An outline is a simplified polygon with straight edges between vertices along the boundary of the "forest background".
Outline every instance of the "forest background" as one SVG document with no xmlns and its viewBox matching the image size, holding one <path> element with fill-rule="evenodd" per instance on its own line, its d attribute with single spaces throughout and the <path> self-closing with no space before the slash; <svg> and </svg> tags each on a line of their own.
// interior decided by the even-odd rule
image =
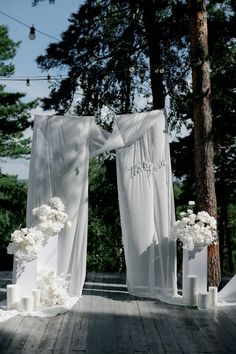
<svg viewBox="0 0 236 354">
<path fill-rule="evenodd" d="M 176 208 L 177 214 L 186 207 L 188 201 L 195 199 L 194 157 L 191 69 L 196 63 L 192 62 L 189 49 L 188 7 L 186 1 L 156 1 L 155 23 L 149 22 L 156 37 L 159 60 L 159 64 L 154 66 L 149 61 L 147 23 L 142 1 L 94 1 L 86 0 L 78 12 L 71 15 L 69 28 L 63 33 L 61 42 L 50 44 L 46 50 L 37 60 L 39 67 L 47 73 L 50 69 L 63 67 L 67 69 L 67 77 L 60 80 L 52 80 L 50 97 L 40 100 L 44 109 L 52 109 L 62 114 L 73 108 L 73 113 L 84 115 L 96 115 L 98 123 L 106 129 L 111 131 L 114 115 L 152 109 L 151 75 L 156 75 L 159 82 L 158 89 L 165 100 L 168 111 L 169 132 L 172 138 L 171 153 Z M 236 265 L 236 244 L 235 165 L 235 64 L 235 2 L 208 0 L 207 7 L 212 91 L 211 95 L 215 154 L 215 170 L 221 267 L 223 273 L 234 273 Z M 123 271 L 125 266 L 121 234 L 116 182 L 116 171 L 114 153 L 103 155 L 91 161 L 89 175 L 89 206 L 88 270 L 105 271 Z M 23 103 L 23 94 L 6 92 L 4 85 L 0 85 L 0 158 L 17 158 L 30 155 L 30 140 L 25 138 L 23 132 L 30 124 L 30 111 L 38 102 Z M 10 269 L 12 265 L 12 258 L 6 255 L 6 248 L 12 231 L 25 224 L 25 215 L 27 183 L 12 176 L 0 173 L 0 263 L 1 269 Z M 10 77 L 14 72 L 14 58 L 18 45 L 10 39 L 6 27 L 0 25 L 0 76 Z M 40 1 L 34 1 L 34 5 L 40 6 Z"/>
</svg>

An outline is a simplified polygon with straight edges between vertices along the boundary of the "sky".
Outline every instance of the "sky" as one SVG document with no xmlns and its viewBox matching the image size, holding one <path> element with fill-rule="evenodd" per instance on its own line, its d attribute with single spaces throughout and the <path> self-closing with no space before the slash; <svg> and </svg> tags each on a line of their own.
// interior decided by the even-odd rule
<svg viewBox="0 0 236 354">
<path fill-rule="evenodd" d="M 34 25 L 36 29 L 58 39 L 61 39 L 61 33 L 67 29 L 69 25 L 68 19 L 73 12 L 77 12 L 78 8 L 84 2 L 77 0 L 56 0 L 54 5 L 48 4 L 48 0 L 46 0 L 35 7 L 32 6 L 32 0 L 0 0 L 0 10 L 10 16 L 30 26 Z M 37 66 L 35 59 L 40 55 L 44 54 L 46 49 L 49 44 L 57 41 L 41 34 L 36 31 L 36 40 L 28 40 L 29 28 L 16 22 L 0 13 L 0 24 L 8 26 L 9 32 L 9 37 L 15 41 L 22 41 L 18 49 L 17 54 L 12 61 L 15 66 L 15 71 L 14 76 L 28 77 L 46 75 L 62 75 L 67 73 L 56 70 L 48 72 L 42 72 Z M 49 90 L 47 81 L 31 81 L 30 86 L 27 87 L 25 81 L 15 82 L 0 81 L 1 84 L 6 84 L 6 91 L 17 91 L 26 93 L 25 101 L 30 101 L 36 98 L 48 97 Z M 20 159 L 18 160 L 8 160 L 5 163 L 0 161 L 0 166 L 3 173 L 7 173 L 17 175 L 19 179 L 28 179 L 28 172 L 29 160 Z M 43 111 L 39 107 L 32 111 L 32 115 Z M 29 129 L 25 134 L 31 137 L 32 133 Z"/>
</svg>

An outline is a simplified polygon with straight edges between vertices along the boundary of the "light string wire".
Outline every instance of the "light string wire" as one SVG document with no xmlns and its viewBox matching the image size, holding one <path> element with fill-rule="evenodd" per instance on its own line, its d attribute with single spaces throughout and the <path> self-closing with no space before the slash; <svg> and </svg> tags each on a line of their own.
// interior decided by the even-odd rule
<svg viewBox="0 0 236 354">
<path fill-rule="evenodd" d="M 6 17 L 16 22 L 17 23 L 22 25 L 30 29 L 32 26 L 29 25 L 23 22 L 8 14 L 0 10 L 0 14 L 1 14 Z M 41 34 L 57 41 L 60 41 L 60 39 L 55 37 L 35 28 L 35 31 Z"/>
</svg>

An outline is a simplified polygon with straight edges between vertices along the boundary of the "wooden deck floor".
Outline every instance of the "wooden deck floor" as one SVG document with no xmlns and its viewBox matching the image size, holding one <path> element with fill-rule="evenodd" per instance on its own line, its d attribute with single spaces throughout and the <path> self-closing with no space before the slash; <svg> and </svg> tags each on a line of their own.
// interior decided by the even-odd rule
<svg viewBox="0 0 236 354">
<path fill-rule="evenodd" d="M 0 323 L 0 353 L 26 353 L 30 354 L 37 353 L 87 353 L 99 354 L 112 353 L 128 354 L 137 353 L 170 353 L 174 354 L 181 353 L 236 353 L 236 308 L 230 307 L 222 309 L 203 311 L 164 304 L 157 301 L 130 296 L 127 292 L 124 275 L 95 273 L 97 274 L 88 274 L 82 298 L 70 312 L 50 318 L 34 318 L 17 316 L 4 323 Z M 6 295 L 4 289 L 9 280 L 11 274 L 6 272 L 1 275 L 0 285 L 1 289 L 0 296 L 2 300 Z"/>
</svg>

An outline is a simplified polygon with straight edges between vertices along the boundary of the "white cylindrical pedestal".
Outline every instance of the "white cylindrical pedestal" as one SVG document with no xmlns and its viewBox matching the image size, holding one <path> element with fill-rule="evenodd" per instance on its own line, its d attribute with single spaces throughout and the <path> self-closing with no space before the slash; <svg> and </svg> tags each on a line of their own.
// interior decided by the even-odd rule
<svg viewBox="0 0 236 354">
<path fill-rule="evenodd" d="M 7 309 L 10 310 L 14 309 L 18 309 L 19 305 L 19 289 L 17 285 L 13 284 L 11 285 L 7 285 Z"/>
<path fill-rule="evenodd" d="M 34 300 L 33 296 L 23 296 L 22 299 L 22 311 L 25 312 L 29 313 L 33 311 L 34 304 Z"/>
<path fill-rule="evenodd" d="M 187 298 L 188 306 L 192 307 L 196 307 L 198 302 L 198 298 L 197 296 L 198 292 L 197 287 L 197 277 L 192 275 L 190 275 L 186 278 L 188 279 L 188 294 Z"/>
<path fill-rule="evenodd" d="M 22 297 L 31 294 L 32 289 L 36 288 L 37 263 L 37 260 L 32 261 L 27 263 L 23 265 L 14 259 L 13 268 L 13 282 L 18 286 L 19 290 L 19 299 L 21 300 Z"/>
<path fill-rule="evenodd" d="M 217 295 L 218 291 L 217 287 L 211 286 L 209 288 L 209 306 L 212 307 L 216 307 L 217 305 Z"/>
<path fill-rule="evenodd" d="M 188 278 L 187 280 L 188 275 L 194 274 L 197 278 L 197 284 L 198 292 L 202 293 L 207 292 L 207 246 L 200 250 L 202 251 L 196 253 L 183 249 L 183 297 L 186 304 L 188 303 Z"/>
<path fill-rule="evenodd" d="M 198 296 L 198 309 L 200 310 L 204 310 L 209 309 L 209 293 L 199 293 Z"/>
<path fill-rule="evenodd" d="M 40 290 L 38 289 L 33 289 L 32 292 L 32 294 L 34 302 L 34 310 L 36 310 L 40 308 Z"/>
</svg>

